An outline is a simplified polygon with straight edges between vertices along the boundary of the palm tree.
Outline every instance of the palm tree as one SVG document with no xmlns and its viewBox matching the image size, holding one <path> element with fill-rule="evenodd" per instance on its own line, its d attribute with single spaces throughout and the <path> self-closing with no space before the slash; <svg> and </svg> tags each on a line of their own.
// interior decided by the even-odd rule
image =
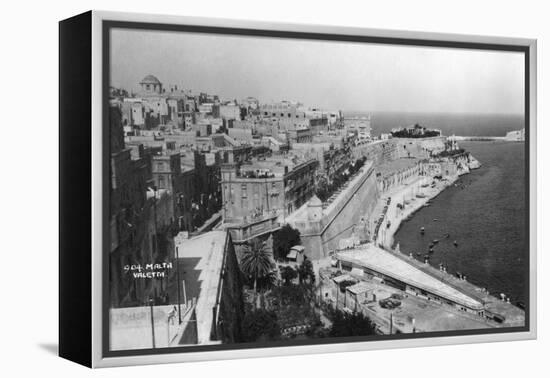
<svg viewBox="0 0 550 378">
<path fill-rule="evenodd" d="M 255 300 L 257 296 L 257 283 L 258 279 L 268 276 L 273 270 L 275 266 L 272 256 L 266 247 L 266 243 L 258 240 L 253 240 L 252 242 L 244 247 L 243 255 L 241 261 L 241 271 L 249 277 L 254 277 L 254 286 Z"/>
</svg>

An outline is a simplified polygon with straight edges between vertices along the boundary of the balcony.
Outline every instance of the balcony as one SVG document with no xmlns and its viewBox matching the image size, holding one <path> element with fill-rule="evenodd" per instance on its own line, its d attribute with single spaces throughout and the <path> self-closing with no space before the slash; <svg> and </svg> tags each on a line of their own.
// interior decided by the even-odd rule
<svg viewBox="0 0 550 378">
<path fill-rule="evenodd" d="M 242 223 L 235 223 L 226 225 L 231 234 L 233 242 L 240 244 L 241 243 L 245 243 L 254 238 L 278 230 L 281 226 L 278 221 L 278 214 L 275 212 L 267 212 L 259 216 L 252 218 L 248 217 L 243 220 Z"/>
</svg>

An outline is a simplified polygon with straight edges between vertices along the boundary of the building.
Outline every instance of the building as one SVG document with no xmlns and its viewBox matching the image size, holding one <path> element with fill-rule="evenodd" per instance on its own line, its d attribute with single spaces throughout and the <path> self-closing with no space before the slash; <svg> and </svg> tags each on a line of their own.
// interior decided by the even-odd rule
<svg viewBox="0 0 550 378">
<path fill-rule="evenodd" d="M 307 126 L 298 126 L 300 127 L 292 128 L 286 132 L 290 142 L 295 143 L 310 143 L 313 141 L 313 137 L 312 130 Z"/>
<path fill-rule="evenodd" d="M 341 111 L 332 111 L 315 108 L 312 108 L 305 110 L 305 116 L 309 119 L 323 119 L 322 123 L 330 128 L 334 128 L 338 127 L 341 123 L 343 117 Z"/>
<path fill-rule="evenodd" d="M 366 279 L 376 277 L 378 281 L 412 295 L 438 303 L 449 305 L 461 311 L 485 317 L 485 311 L 484 306 L 480 299 L 467 294 L 462 290 L 446 283 L 425 271 L 420 269 L 406 261 L 405 258 L 377 247 L 372 244 L 368 244 L 352 250 L 337 253 L 335 257 L 343 270 L 350 271 L 354 269 L 359 270 Z"/>
<path fill-rule="evenodd" d="M 256 98 L 252 97 L 249 96 L 241 100 L 241 105 L 243 106 L 249 111 L 255 110 L 259 108 L 259 102 Z"/>
<path fill-rule="evenodd" d="M 525 141 L 525 129 L 520 129 L 522 130 L 517 130 L 509 132 L 506 135 L 505 140 L 512 141 Z"/>
<path fill-rule="evenodd" d="M 174 223 L 173 194 L 165 189 L 155 189 L 152 174 L 152 155 L 150 150 L 142 147 L 130 148 L 125 146 L 122 128 L 121 113 L 119 107 L 110 107 L 111 148 L 110 165 L 110 232 L 109 236 L 110 244 L 109 267 L 111 307 L 125 307 L 143 304 L 151 298 L 158 302 L 167 292 L 167 278 L 150 280 L 133 280 L 125 267 L 137 264 L 145 264 L 153 261 L 166 262 L 173 250 L 171 234 Z"/>
<path fill-rule="evenodd" d="M 152 173 L 155 186 L 159 189 L 165 189 L 174 194 L 177 190 L 176 183 L 177 185 L 177 176 L 181 174 L 181 159 L 179 153 L 168 153 L 166 154 L 153 156 Z"/>
<path fill-rule="evenodd" d="M 245 164 L 222 164 L 221 168 L 223 212 L 222 218 L 225 225 L 233 231 L 233 238 L 235 242 L 243 242 L 259 235 L 270 233 L 279 228 L 279 217 L 283 218 L 303 205 L 313 196 L 315 187 L 315 179 L 318 163 L 315 159 L 306 160 L 300 163 L 295 163 L 290 160 L 279 157 L 263 160 L 258 160 Z"/>
<path fill-rule="evenodd" d="M 179 128 L 183 129 L 185 124 L 184 107 L 184 100 L 180 98 L 175 98 L 171 97 L 167 99 L 168 111 L 168 117 L 171 122 Z"/>
<path fill-rule="evenodd" d="M 286 101 L 275 102 L 267 104 L 262 104 L 259 109 L 260 113 L 263 118 L 287 119 L 305 119 L 305 112 L 301 108 L 301 103 Z"/>
<path fill-rule="evenodd" d="M 218 152 L 205 153 L 193 149 L 187 148 L 179 151 L 182 158 L 182 170 L 185 172 L 192 172 L 194 186 L 191 190 L 192 196 L 185 196 L 186 201 L 191 200 L 191 211 L 193 222 L 193 229 L 200 227 L 209 219 L 219 213 L 221 209 L 220 170 L 221 158 Z"/>
<path fill-rule="evenodd" d="M 320 117 L 308 117 L 309 125 L 309 127 L 312 131 L 313 135 L 319 135 L 324 133 L 328 131 L 329 129 L 329 119 L 325 116 L 324 115 Z"/>
<path fill-rule="evenodd" d="M 240 120 L 241 118 L 241 110 L 239 106 L 235 104 L 231 103 L 228 104 L 219 106 L 219 117 L 225 119 L 236 120 Z"/>
<path fill-rule="evenodd" d="M 191 345 L 210 345 L 240 342 L 242 331 L 241 325 L 244 314 L 241 276 L 232 242 L 229 233 L 221 231 L 212 231 L 190 239 L 180 233 L 174 240 L 175 248 L 174 263 L 169 266 L 175 278 L 174 282 L 182 282 L 179 294 L 173 293 L 174 300 L 168 305 L 139 306 L 126 308 L 111 308 L 110 313 L 110 350 L 119 350 L 151 348 L 161 348 Z M 177 285 L 173 285 L 173 291 L 177 291 Z"/>
<path fill-rule="evenodd" d="M 371 119 L 370 114 L 369 116 L 359 117 L 348 117 L 344 118 L 344 125 L 348 132 L 356 134 L 359 140 L 371 140 Z"/>
<path fill-rule="evenodd" d="M 163 93 L 163 87 L 161 81 L 153 75 L 148 75 L 140 81 L 141 93 L 143 95 L 159 95 Z"/>
</svg>

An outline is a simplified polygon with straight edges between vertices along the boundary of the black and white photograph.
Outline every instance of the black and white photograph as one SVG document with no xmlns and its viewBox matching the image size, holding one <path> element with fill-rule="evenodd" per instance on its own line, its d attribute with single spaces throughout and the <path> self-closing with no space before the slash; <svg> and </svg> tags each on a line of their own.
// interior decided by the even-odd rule
<svg viewBox="0 0 550 378">
<path fill-rule="evenodd" d="M 182 1 L 105 0 L 45 2 L 26 0 L 5 5 L 2 29 L 3 180 L 2 192 L 2 377 L 85 377 L 294 378 L 385 378 L 544 377 L 550 342 L 547 245 L 550 148 L 549 108 L 550 25 L 544 4 L 535 0 L 387 1 L 234 0 Z"/>
<path fill-rule="evenodd" d="M 184 351 L 316 344 L 520 332 L 529 329 L 529 142 L 526 51 L 515 46 L 478 44 L 444 44 L 318 35 L 291 35 L 194 28 L 137 27 L 122 22 L 109 25 L 106 34 L 107 73 L 104 126 L 108 140 L 108 240 L 104 252 L 104 352 L 113 356 L 163 350 Z"/>
</svg>

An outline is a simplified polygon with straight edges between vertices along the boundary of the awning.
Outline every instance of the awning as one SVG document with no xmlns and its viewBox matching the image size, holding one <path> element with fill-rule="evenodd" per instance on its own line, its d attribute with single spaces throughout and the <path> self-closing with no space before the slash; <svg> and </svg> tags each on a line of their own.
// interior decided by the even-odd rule
<svg viewBox="0 0 550 378">
<path fill-rule="evenodd" d="M 339 283 L 345 281 L 356 281 L 351 276 L 347 274 L 344 274 L 333 278 L 333 281 L 338 284 Z"/>
<path fill-rule="evenodd" d="M 286 258 L 291 259 L 296 259 L 297 257 L 297 251 L 295 250 L 289 250 L 291 251 L 287 254 Z"/>
<path fill-rule="evenodd" d="M 365 293 L 372 290 L 367 283 L 363 282 L 359 282 L 359 283 L 347 287 L 346 290 L 356 295 Z"/>
</svg>

